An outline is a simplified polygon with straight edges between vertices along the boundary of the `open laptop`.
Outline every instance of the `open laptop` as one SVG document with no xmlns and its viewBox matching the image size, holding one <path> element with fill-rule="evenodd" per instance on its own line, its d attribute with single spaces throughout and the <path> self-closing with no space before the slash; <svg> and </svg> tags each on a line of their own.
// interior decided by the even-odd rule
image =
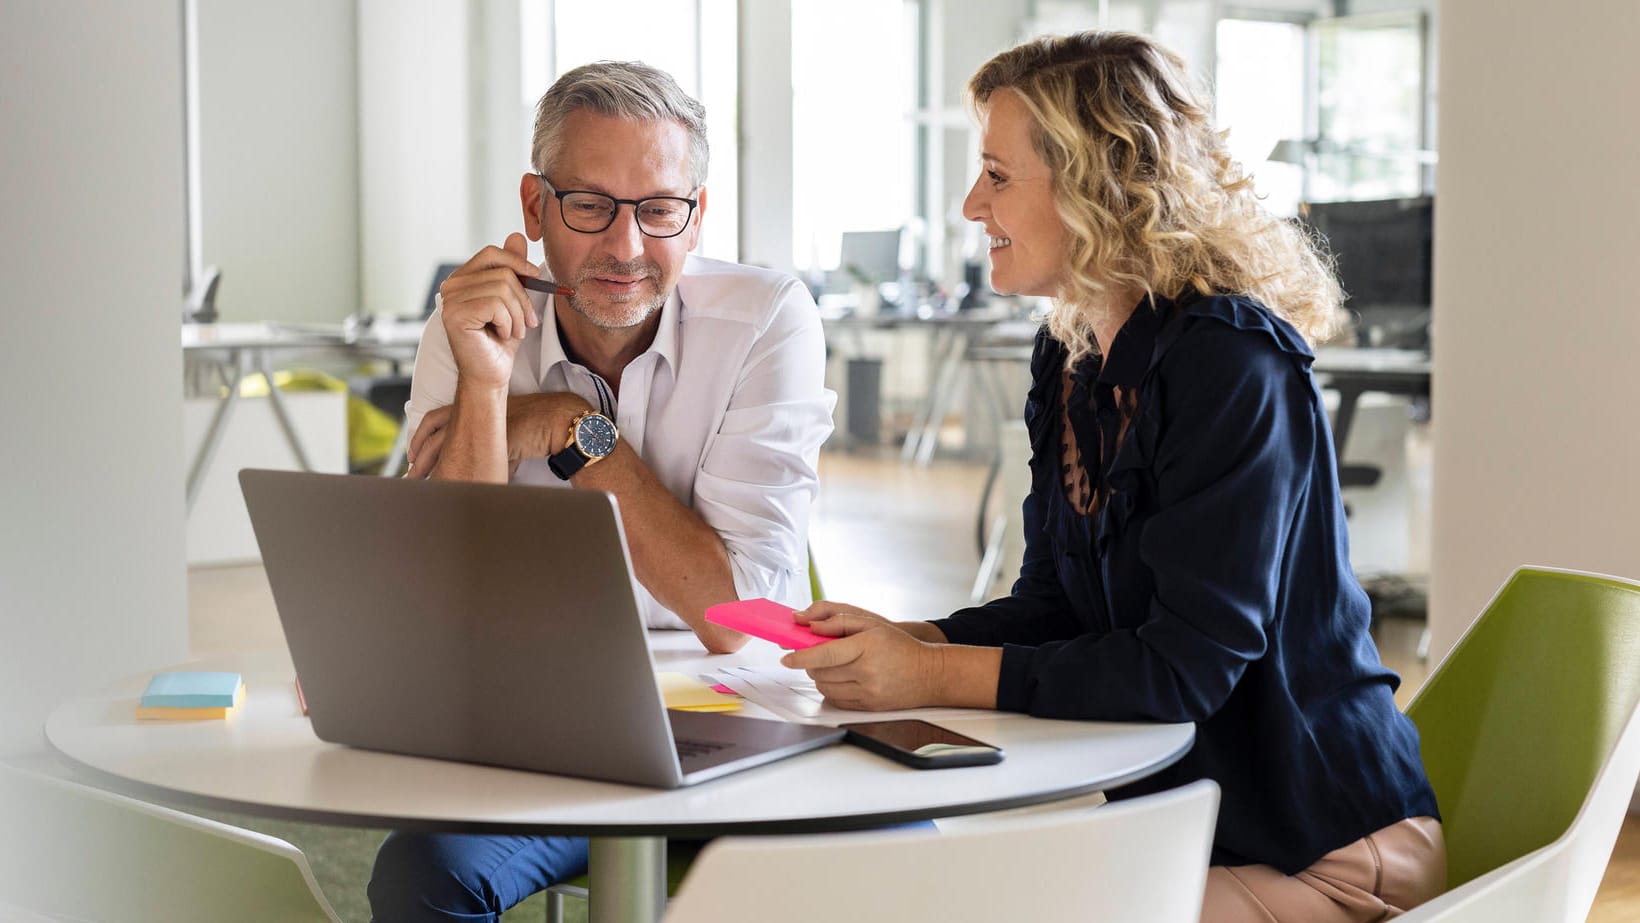
<svg viewBox="0 0 1640 923">
<path fill-rule="evenodd" d="M 845 733 L 838 729 L 664 708 L 634 591 L 631 565 L 613 496 L 595 491 L 272 471 L 241 470 L 240 483 L 315 732 L 321 739 L 357 747 L 665 788 L 689 785 L 833 743 Z"/>
</svg>

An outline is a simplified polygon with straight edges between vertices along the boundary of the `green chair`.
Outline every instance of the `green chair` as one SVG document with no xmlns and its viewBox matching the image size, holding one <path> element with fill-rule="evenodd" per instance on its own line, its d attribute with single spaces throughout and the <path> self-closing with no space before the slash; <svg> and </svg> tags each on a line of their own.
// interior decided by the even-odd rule
<svg viewBox="0 0 1640 923">
<path fill-rule="evenodd" d="M 291 844 L 275 838 L 8 765 L 0 765 L 0 918 L 171 923 L 242 921 L 340 923 L 323 895 L 303 854 Z"/>
<path fill-rule="evenodd" d="M 808 574 L 812 600 L 818 601 L 824 598 L 822 584 L 811 546 L 808 552 Z"/>
<path fill-rule="evenodd" d="M 1640 771 L 1640 583 L 1597 575 L 1524 567 L 1515 572 L 1406 708 L 1420 730 L 1423 761 L 1441 809 L 1448 854 L 1448 893 L 1416 909 L 1401 920 L 1583 921 L 1591 907 Z"/>
</svg>

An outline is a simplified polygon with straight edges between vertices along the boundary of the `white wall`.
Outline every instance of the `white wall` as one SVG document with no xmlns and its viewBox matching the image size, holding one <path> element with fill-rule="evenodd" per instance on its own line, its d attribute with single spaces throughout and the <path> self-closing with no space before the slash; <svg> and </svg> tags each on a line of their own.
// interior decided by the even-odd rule
<svg viewBox="0 0 1640 923">
<path fill-rule="evenodd" d="M 200 122 L 204 261 L 223 269 L 218 308 L 225 320 L 337 321 L 359 308 L 359 216 L 355 7 L 353 0 L 200 0 L 199 11 Z"/>
<path fill-rule="evenodd" d="M 0 52 L 7 89 L 0 98 L 0 279 L 0 425 L 7 469 L 0 481 L 0 757 L 42 749 L 41 724 L 55 702 L 118 676 L 178 661 L 186 656 L 179 323 L 184 262 L 180 13 L 176 2 L 116 3 L 82 1 L 0 3 Z"/>
<path fill-rule="evenodd" d="M 978 6 L 955 0 L 931 0 L 927 8 L 928 59 L 924 64 L 930 106 L 936 126 L 929 134 L 927 193 L 931 203 L 929 234 L 939 256 L 939 276 L 951 287 L 961 281 L 964 257 L 988 260 L 979 230 L 961 216 L 961 205 L 978 172 L 978 133 L 967 109 L 966 82 L 988 59 L 1034 35 L 1034 24 L 1027 21 L 1030 4 L 1023 0 L 998 0 Z M 1079 27 L 1092 28 L 1098 23 L 1094 9 Z"/>
<path fill-rule="evenodd" d="M 791 72 L 790 68 L 791 14 L 789 3 L 763 0 L 739 0 L 739 73 L 740 259 L 744 262 L 793 273 L 792 147 L 793 140 Z"/>
<path fill-rule="evenodd" d="M 1631 424 L 1640 402 L 1640 310 L 1635 303 L 1633 269 L 1640 254 L 1639 126 L 1633 97 L 1640 84 L 1640 6 L 1629 0 L 1569 0 L 1554 4 L 1513 0 L 1441 0 L 1441 143 L 1435 236 L 1434 387 L 1434 467 L 1431 624 L 1433 658 L 1444 654 L 1514 566 L 1529 562 L 1640 577 L 1640 430 Z"/>
<path fill-rule="evenodd" d="M 471 98 L 469 88 L 470 17 L 467 4 L 433 0 L 358 0 L 358 138 L 360 163 L 361 271 L 364 309 L 379 316 L 420 312 L 435 265 L 445 261 L 464 261 L 476 249 L 473 222 L 474 206 Z"/>
<path fill-rule="evenodd" d="M 546 84 L 526 90 L 522 85 L 525 68 L 522 58 L 526 37 L 520 34 L 520 0 L 488 0 L 472 9 L 475 56 L 471 69 L 472 159 L 473 168 L 470 219 L 473 235 L 466 252 L 451 255 L 462 262 L 484 244 L 501 245 L 509 234 L 524 231 L 518 190 L 521 176 L 530 169 L 530 151 L 535 102 L 547 88 Z M 539 59 L 550 56 L 549 33 L 528 38 Z M 539 244 L 531 244 L 532 258 L 540 259 Z"/>
</svg>

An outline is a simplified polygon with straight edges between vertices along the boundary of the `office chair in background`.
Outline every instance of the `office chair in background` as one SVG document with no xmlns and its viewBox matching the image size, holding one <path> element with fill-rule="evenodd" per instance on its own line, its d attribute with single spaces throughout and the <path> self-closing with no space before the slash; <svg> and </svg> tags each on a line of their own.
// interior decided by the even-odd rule
<svg viewBox="0 0 1640 923">
<path fill-rule="evenodd" d="M 401 473 L 410 433 L 404 431 L 405 407 L 411 395 L 411 376 L 406 373 L 355 380 L 352 387 L 371 404 L 400 423 L 400 431 L 381 469 L 382 476 L 395 477 Z M 440 263 L 436 268 L 427 292 L 421 315 L 423 319 L 429 318 L 435 309 L 440 286 L 462 263 Z"/>
</svg>

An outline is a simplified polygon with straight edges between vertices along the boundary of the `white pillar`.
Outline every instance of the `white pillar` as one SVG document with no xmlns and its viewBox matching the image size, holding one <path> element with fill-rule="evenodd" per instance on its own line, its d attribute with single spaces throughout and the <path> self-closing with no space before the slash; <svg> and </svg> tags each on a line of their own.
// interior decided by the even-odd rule
<svg viewBox="0 0 1640 923">
<path fill-rule="evenodd" d="M 762 0 L 740 0 L 739 13 L 740 245 L 740 261 L 794 273 L 793 244 L 792 150 L 791 3 Z"/>
<path fill-rule="evenodd" d="M 1513 568 L 1527 562 L 1640 577 L 1640 428 L 1633 424 L 1640 407 L 1640 308 L 1635 303 L 1634 268 L 1640 255 L 1640 187 L 1633 175 L 1640 158 L 1640 126 L 1633 99 L 1640 82 L 1640 6 L 1629 0 L 1569 0 L 1552 4 L 1522 0 L 1441 0 L 1438 180 L 1435 237 L 1433 430 L 1432 658 L 1442 657 Z"/>
<path fill-rule="evenodd" d="M 0 758 L 43 750 L 43 720 L 57 702 L 117 677 L 180 661 L 188 652 L 183 552 L 182 363 L 178 332 L 184 262 L 183 105 L 180 3 L 65 2 L 0 3 L 0 59 L 6 60 L 7 89 L 0 97 L 0 213 L 4 215 L 0 265 L 0 428 L 6 467 L 0 481 Z"/>
</svg>

